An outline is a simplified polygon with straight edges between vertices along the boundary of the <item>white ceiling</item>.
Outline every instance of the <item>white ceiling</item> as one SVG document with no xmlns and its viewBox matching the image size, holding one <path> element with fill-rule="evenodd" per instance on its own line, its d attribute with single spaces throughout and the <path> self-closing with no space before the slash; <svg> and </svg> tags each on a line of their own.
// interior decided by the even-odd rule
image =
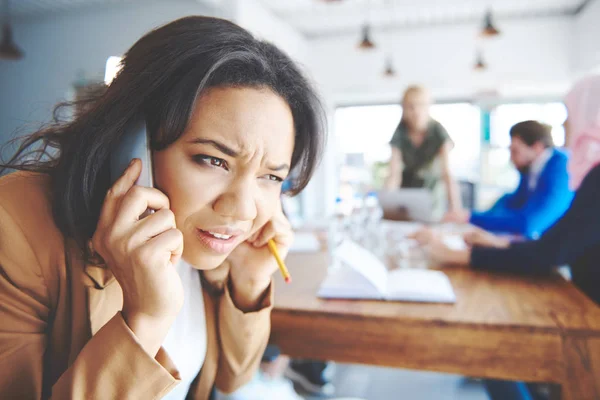
<svg viewBox="0 0 600 400">
<path fill-rule="evenodd" d="M 600 0 L 342 0 L 336 1 L 314 0 L 259 0 L 267 7 L 307 36 L 315 36 L 352 33 L 367 21 L 379 29 L 392 29 L 415 26 L 442 24 L 470 23 L 481 20 L 486 9 L 491 8 L 497 19 L 517 18 L 532 18 L 553 15 L 571 15 L 576 13 L 579 8 L 587 2 Z"/>
<path fill-rule="evenodd" d="M 491 7 L 496 19 L 515 18 L 532 18 L 550 15 L 572 15 L 584 4 L 594 0 L 342 0 L 336 1 L 316 0 L 260 0 L 264 5 L 307 36 L 316 36 L 353 33 L 367 21 L 378 29 L 391 29 L 442 24 L 470 23 L 480 21 L 485 10 Z M 38 15 L 52 12 L 61 12 L 98 4 L 122 4 L 140 0 L 10 0 L 11 15 L 20 16 Z M 216 6 L 223 0 L 186 0 L 192 2 L 199 2 Z"/>
</svg>

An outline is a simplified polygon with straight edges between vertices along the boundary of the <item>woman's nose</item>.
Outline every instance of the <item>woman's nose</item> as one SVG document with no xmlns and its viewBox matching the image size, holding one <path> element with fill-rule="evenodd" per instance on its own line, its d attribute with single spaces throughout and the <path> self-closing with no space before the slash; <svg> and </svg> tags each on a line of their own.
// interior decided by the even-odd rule
<svg viewBox="0 0 600 400">
<path fill-rule="evenodd" d="M 246 182 L 238 182 L 227 187 L 227 190 L 217 197 L 213 205 L 214 211 L 223 216 L 231 218 L 240 221 L 250 221 L 255 219 L 257 215 L 256 199 L 255 191 L 250 183 Z"/>
</svg>

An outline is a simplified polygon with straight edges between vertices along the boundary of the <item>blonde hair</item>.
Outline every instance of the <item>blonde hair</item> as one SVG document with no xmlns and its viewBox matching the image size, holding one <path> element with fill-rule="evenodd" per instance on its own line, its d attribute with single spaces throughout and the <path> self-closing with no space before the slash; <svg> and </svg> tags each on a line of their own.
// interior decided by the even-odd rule
<svg viewBox="0 0 600 400">
<path fill-rule="evenodd" d="M 410 85 L 406 88 L 402 97 L 402 104 L 406 101 L 409 96 L 416 95 L 421 95 L 427 98 L 428 101 L 431 102 L 431 95 L 429 90 L 425 87 L 421 85 L 413 84 L 414 85 Z"/>
</svg>

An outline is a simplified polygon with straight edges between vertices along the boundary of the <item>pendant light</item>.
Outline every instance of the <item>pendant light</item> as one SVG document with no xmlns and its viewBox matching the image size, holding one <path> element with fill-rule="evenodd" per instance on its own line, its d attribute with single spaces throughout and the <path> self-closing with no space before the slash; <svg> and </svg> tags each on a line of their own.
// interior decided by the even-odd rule
<svg viewBox="0 0 600 400">
<path fill-rule="evenodd" d="M 3 16 L 4 15 L 2 27 L 2 36 L 0 42 L 0 59 L 11 60 L 18 60 L 23 57 L 23 53 L 17 46 L 13 41 L 12 28 L 10 23 L 9 6 L 9 0 L 4 0 Z"/>
<path fill-rule="evenodd" d="M 478 50 L 476 54 L 476 60 L 473 69 L 476 71 L 482 71 L 486 69 L 487 69 L 487 65 L 485 61 L 484 62 L 483 54 L 481 50 Z"/>
<path fill-rule="evenodd" d="M 372 49 L 376 47 L 375 43 L 371 40 L 371 29 L 369 24 L 367 23 L 366 22 L 362 29 L 362 36 L 361 40 L 358 45 L 359 50 L 360 49 L 367 50 Z"/>
<path fill-rule="evenodd" d="M 386 59 L 384 72 L 384 76 L 391 78 L 396 76 L 396 71 L 393 65 L 393 60 L 391 56 L 388 56 Z"/>
<path fill-rule="evenodd" d="M 501 33 L 500 32 L 495 26 L 493 22 L 492 10 L 490 8 L 485 14 L 484 18 L 484 22 L 482 30 L 480 33 L 480 36 L 485 37 L 493 37 L 497 36 Z"/>
</svg>

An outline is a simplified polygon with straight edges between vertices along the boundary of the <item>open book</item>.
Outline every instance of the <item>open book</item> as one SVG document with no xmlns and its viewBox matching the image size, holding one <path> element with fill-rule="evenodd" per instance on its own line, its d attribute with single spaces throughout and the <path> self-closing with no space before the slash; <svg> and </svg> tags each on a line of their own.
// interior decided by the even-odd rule
<svg viewBox="0 0 600 400">
<path fill-rule="evenodd" d="M 318 293 L 318 297 L 327 298 L 360 299 L 372 299 L 419 302 L 454 303 L 456 299 L 449 279 L 443 272 L 435 270 L 417 269 L 400 269 L 389 272 L 383 263 L 373 254 L 359 245 L 349 240 L 344 240 L 334 252 L 334 256 L 339 262 L 340 266 L 331 271 L 322 283 Z"/>
</svg>

